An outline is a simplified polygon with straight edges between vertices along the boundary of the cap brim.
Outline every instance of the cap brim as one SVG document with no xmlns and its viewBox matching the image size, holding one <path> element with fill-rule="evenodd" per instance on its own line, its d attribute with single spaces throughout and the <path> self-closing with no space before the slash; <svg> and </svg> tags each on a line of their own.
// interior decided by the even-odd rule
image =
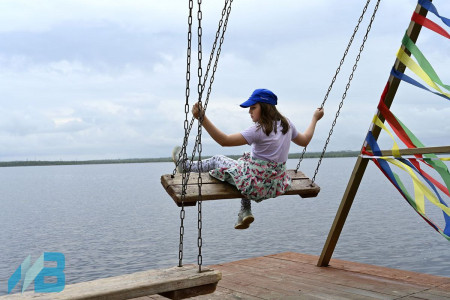
<svg viewBox="0 0 450 300">
<path fill-rule="evenodd" d="M 244 102 L 241 104 L 239 105 L 243 108 L 247 108 L 257 103 L 257 101 L 250 99 L 248 99 L 248 100 Z"/>
</svg>

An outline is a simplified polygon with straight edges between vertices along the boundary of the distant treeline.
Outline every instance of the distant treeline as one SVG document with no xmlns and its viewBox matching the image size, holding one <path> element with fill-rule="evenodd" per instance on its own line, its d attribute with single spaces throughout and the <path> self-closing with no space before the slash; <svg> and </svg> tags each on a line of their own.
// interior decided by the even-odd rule
<svg viewBox="0 0 450 300">
<path fill-rule="evenodd" d="M 144 163 L 167 162 L 172 162 L 171 158 L 138 158 L 134 159 L 115 159 L 95 160 L 75 161 L 36 161 L 38 160 L 33 161 L 29 160 L 25 161 L 0 162 L 0 167 L 32 166 L 42 166 L 65 165 L 76 165 L 99 164 L 110 164 L 133 163 Z M 356 157 L 361 152 L 357 151 L 330 151 L 326 153 L 324 157 L 328 158 L 343 157 Z M 321 152 L 311 152 L 305 154 L 304 158 L 317 158 L 321 156 Z M 297 154 L 289 154 L 289 159 L 297 159 L 301 156 L 298 152 Z M 242 155 L 228 155 L 228 157 L 235 159 L 239 158 Z M 207 158 L 211 156 L 206 156 L 202 158 Z"/>
</svg>

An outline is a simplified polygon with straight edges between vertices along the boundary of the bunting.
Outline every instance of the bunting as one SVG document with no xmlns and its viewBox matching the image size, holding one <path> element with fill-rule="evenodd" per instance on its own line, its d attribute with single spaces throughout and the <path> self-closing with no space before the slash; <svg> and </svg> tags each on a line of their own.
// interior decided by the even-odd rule
<svg viewBox="0 0 450 300">
<path fill-rule="evenodd" d="M 418 3 L 424 8 L 435 15 L 442 20 L 443 23 L 450 27 L 450 19 L 440 16 L 435 6 L 428 0 L 419 0 Z"/>
<path fill-rule="evenodd" d="M 445 238 L 450 241 L 450 208 L 443 199 L 438 190 L 450 197 L 449 189 L 450 185 L 450 172 L 442 160 L 450 161 L 450 158 L 441 158 L 434 155 L 428 155 L 424 154 L 422 159 L 412 158 L 406 159 L 398 155 L 394 154 L 394 158 L 386 156 L 382 156 L 380 149 L 371 131 L 369 131 L 366 140 L 373 153 L 363 150 L 363 157 L 370 158 L 374 161 L 377 166 L 393 184 L 405 199 L 421 217 Z M 440 226 L 427 215 L 425 207 L 425 199 L 438 208 L 441 209 L 444 217 L 444 226 Z M 404 171 L 411 177 L 414 188 L 414 195 L 410 194 L 398 174 L 392 171 L 390 164 Z M 447 186 L 445 186 L 431 176 L 422 169 L 419 162 L 424 162 L 429 166 L 433 168 L 440 173 Z M 393 151 L 399 148 L 392 133 L 383 125 L 381 128 L 388 133 L 394 142 Z M 377 126 L 382 125 L 381 121 L 375 115 L 373 124 Z M 402 130 L 405 131 L 406 126 L 402 123 L 394 116 L 395 120 L 402 126 Z M 409 129 L 409 132 L 405 132 L 411 141 Z M 416 143 L 416 140 L 412 138 Z"/>
<path fill-rule="evenodd" d="M 450 85 L 443 83 L 432 66 L 414 42 L 405 34 L 402 41 L 403 50 L 402 46 L 397 53 L 398 60 L 425 82 L 430 87 L 437 91 L 432 91 L 422 84 L 407 75 L 397 71 L 393 68 L 391 72 L 391 75 L 403 81 L 408 83 L 444 98 L 450 101 Z M 446 38 L 450 39 L 450 34 L 440 26 L 425 17 L 414 12 L 411 20 L 437 33 Z M 445 25 L 450 26 L 450 19 L 441 16 L 434 5 L 428 0 L 419 0 L 419 4 L 442 20 Z M 417 63 L 404 51 L 408 50 L 415 59 L 416 59 Z M 441 90 L 442 87 L 446 91 Z"/>
<path fill-rule="evenodd" d="M 382 94 L 378 107 L 378 112 L 373 116 L 371 128 L 366 137 L 366 146 L 362 148 L 361 156 L 372 160 L 408 203 L 429 225 L 450 241 L 450 206 L 444 201 L 443 197 L 450 197 L 450 172 L 445 162 L 450 161 L 450 157 L 439 157 L 434 154 L 417 154 L 406 157 L 401 156 L 397 138 L 408 148 L 424 148 L 425 146 L 409 129 L 387 106 L 384 101 L 389 88 L 389 81 Z M 397 53 L 397 59 L 424 82 L 423 84 L 392 67 L 391 75 L 405 82 L 446 99 L 450 101 L 450 85 L 444 82 L 438 74 L 435 69 L 416 44 L 405 34 L 402 40 L 402 46 Z M 392 140 L 392 155 L 383 155 L 377 142 L 372 132 L 375 126 L 381 128 Z M 450 35 L 445 29 L 429 19 L 416 13 L 411 17 L 413 21 L 427 28 L 445 38 L 450 40 Z M 421 6 L 438 17 L 446 26 L 450 26 L 450 19 L 441 16 L 434 5 L 428 0 L 418 0 Z M 393 171 L 394 168 L 405 173 L 412 179 L 413 192 L 408 190 L 398 174 Z M 428 213 L 428 204 L 442 211 L 443 221 L 433 220 Z M 433 177 L 426 169 L 434 170 Z M 391 130 L 382 122 L 384 118 Z M 368 146 L 372 151 L 366 151 Z"/>
</svg>

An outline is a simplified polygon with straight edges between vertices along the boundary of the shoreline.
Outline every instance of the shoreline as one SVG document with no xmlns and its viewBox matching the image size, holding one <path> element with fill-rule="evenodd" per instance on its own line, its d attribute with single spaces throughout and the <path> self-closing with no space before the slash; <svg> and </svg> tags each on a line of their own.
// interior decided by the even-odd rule
<svg viewBox="0 0 450 300">
<path fill-rule="evenodd" d="M 14 161 L 0 162 L 0 167 L 10 167 L 33 166 L 47 166 L 70 165 L 79 165 L 102 164 L 118 164 L 141 163 L 151 163 L 168 162 L 172 162 L 172 159 L 169 157 L 163 157 L 161 158 L 140 158 L 118 159 L 106 159 L 88 160 L 80 161 L 74 160 L 62 161 L 64 160 L 56 161 L 46 161 L 36 160 L 18 161 Z M 360 155 L 360 151 L 330 151 L 324 154 L 324 158 L 353 157 Z M 322 152 L 311 152 L 305 154 L 304 158 L 319 158 Z M 299 159 L 301 154 L 299 153 L 293 153 L 288 156 L 289 159 Z M 238 159 L 242 155 L 226 155 L 229 157 L 234 159 Z M 212 156 L 205 156 L 205 159 Z"/>
</svg>

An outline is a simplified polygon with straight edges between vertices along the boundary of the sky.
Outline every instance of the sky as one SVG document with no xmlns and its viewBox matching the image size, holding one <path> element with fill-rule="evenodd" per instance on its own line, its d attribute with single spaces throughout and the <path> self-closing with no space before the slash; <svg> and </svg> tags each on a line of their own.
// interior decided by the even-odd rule
<svg viewBox="0 0 450 300">
<path fill-rule="evenodd" d="M 0 161 L 27 160 L 73 160 L 169 157 L 174 146 L 181 145 L 184 136 L 188 0 L 98 0 L 94 1 L 82 0 L 1 0 L 0 9 Z M 278 108 L 302 132 L 308 126 L 314 109 L 321 104 L 366 1 L 347 0 L 343 2 L 336 0 L 296 1 L 234 0 L 207 111 L 209 119 L 225 133 L 237 133 L 252 125 L 248 110 L 238 107 L 257 88 L 271 89 L 279 98 Z M 329 144 L 328 151 L 360 150 L 405 31 L 418 1 L 412 0 L 382 1 Z M 450 128 L 450 102 L 402 82 L 391 109 L 427 146 L 448 145 Z M 376 0 L 372 1 L 339 77 L 325 105 L 325 115 L 318 125 L 307 151 L 321 151 L 327 138 Z M 448 40 L 423 29 L 417 44 L 445 83 L 450 83 L 450 49 Z M 202 23 L 203 71 L 206 65 L 225 1 L 202 2 Z M 249 146 L 222 149 L 204 132 L 202 136 L 202 155 L 239 154 L 249 150 Z M 191 78 L 191 105 L 196 101 L 197 55 L 193 48 Z M 442 16 L 450 17 L 450 0 L 433 0 Z M 381 148 L 390 149 L 393 142 L 383 134 L 380 139 Z M 301 153 L 301 148 L 292 144 L 290 153 Z M 196 133 L 193 129 L 188 147 L 192 147 Z M 429 18 L 441 25 L 439 19 L 430 14 Z M 193 45 L 197 44 L 195 27 Z"/>
</svg>

